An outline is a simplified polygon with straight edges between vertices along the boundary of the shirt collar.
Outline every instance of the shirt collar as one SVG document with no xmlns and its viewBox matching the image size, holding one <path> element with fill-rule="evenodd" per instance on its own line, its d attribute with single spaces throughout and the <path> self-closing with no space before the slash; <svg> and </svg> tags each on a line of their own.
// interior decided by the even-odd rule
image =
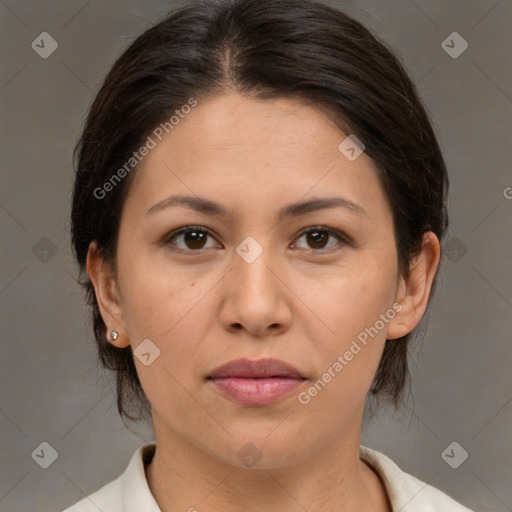
<svg viewBox="0 0 512 512">
<path fill-rule="evenodd" d="M 156 447 L 156 443 L 149 443 L 138 448 L 132 457 L 123 475 L 121 483 L 121 492 L 123 503 L 123 510 L 126 512 L 161 512 L 150 490 L 145 473 L 145 465 L 149 464 L 155 452 Z"/>
<path fill-rule="evenodd" d="M 145 466 L 151 462 L 156 448 L 156 443 L 152 442 L 139 447 L 133 455 L 121 479 L 121 493 L 125 512 L 139 512 L 143 510 L 147 512 L 161 512 L 151 492 L 145 473 Z M 391 459 L 379 452 L 360 445 L 359 452 L 360 459 L 367 463 L 379 476 L 385 487 L 393 509 L 403 512 L 413 512 L 410 503 L 417 494 L 422 490 L 422 486 L 416 485 L 415 479 L 404 483 L 404 473 Z"/>
<path fill-rule="evenodd" d="M 381 480 L 386 490 L 393 511 L 408 512 L 421 512 L 435 510 L 429 505 L 430 499 L 429 494 L 431 489 L 429 485 L 406 473 L 392 460 L 382 453 L 364 446 L 360 446 L 359 451 L 360 459 L 367 463 L 377 474 Z"/>
</svg>

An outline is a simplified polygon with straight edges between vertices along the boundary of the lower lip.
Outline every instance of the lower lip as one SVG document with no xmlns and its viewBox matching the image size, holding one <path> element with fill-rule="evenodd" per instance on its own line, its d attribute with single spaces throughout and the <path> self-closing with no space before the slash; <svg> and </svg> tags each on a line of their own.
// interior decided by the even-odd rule
<svg viewBox="0 0 512 512">
<path fill-rule="evenodd" d="M 278 401 L 301 385 L 305 379 L 288 378 L 284 377 L 262 378 L 243 378 L 229 377 L 213 379 L 212 382 L 220 392 L 239 403 L 246 405 L 266 405 L 274 403 Z"/>
</svg>

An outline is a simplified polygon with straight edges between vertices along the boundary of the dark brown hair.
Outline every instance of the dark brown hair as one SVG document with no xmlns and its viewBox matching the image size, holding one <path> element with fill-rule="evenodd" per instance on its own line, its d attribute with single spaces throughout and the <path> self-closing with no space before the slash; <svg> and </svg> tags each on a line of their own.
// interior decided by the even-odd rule
<svg viewBox="0 0 512 512">
<path fill-rule="evenodd" d="M 88 246 L 95 239 L 103 256 L 114 268 L 119 224 L 124 200 L 136 169 L 109 188 L 108 198 L 102 199 L 97 192 L 130 158 L 156 127 L 192 98 L 219 95 L 229 89 L 258 98 L 286 97 L 303 99 L 332 114 L 344 132 L 348 129 L 364 143 L 366 152 L 376 163 L 392 208 L 396 244 L 400 273 L 407 275 L 412 258 L 420 252 L 423 234 L 431 229 L 441 240 L 447 227 L 446 199 L 448 180 L 444 161 L 429 118 L 414 85 L 395 55 L 362 25 L 344 13 L 318 2 L 302 0 L 234 0 L 230 1 L 202 1 L 172 13 L 138 37 L 112 66 L 90 109 L 83 132 L 74 152 L 76 172 L 72 209 L 72 240 L 82 279 L 92 311 L 94 331 L 102 365 L 114 372 L 117 388 L 117 407 L 122 418 L 138 419 L 127 412 L 135 405 L 145 418 L 151 407 L 140 385 L 130 347 L 116 348 L 107 341 L 105 324 L 100 314 L 94 291 L 85 271 Z M 408 336 L 387 342 L 371 389 L 372 396 L 389 399 L 396 407 L 403 397 L 404 388 L 409 379 L 407 355 Z"/>
</svg>

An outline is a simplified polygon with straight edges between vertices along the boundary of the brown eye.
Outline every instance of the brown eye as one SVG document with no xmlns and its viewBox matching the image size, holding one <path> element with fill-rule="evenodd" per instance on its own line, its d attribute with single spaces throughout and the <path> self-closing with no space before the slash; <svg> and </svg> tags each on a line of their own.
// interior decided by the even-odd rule
<svg viewBox="0 0 512 512">
<path fill-rule="evenodd" d="M 207 248 L 205 245 L 209 236 L 211 236 L 209 231 L 198 226 L 188 226 L 173 233 L 166 239 L 165 243 L 176 246 L 180 249 L 186 251 L 188 250 L 193 251 L 201 250 Z M 181 245 L 174 242 L 177 240 L 181 240 Z"/>
<path fill-rule="evenodd" d="M 345 243 L 347 238 L 332 229 L 321 227 L 315 227 L 309 228 L 302 233 L 299 237 L 299 239 L 304 237 L 308 246 L 303 248 L 316 251 L 340 245 L 339 242 L 340 242 Z M 329 239 L 335 237 L 339 243 L 328 245 Z"/>
</svg>

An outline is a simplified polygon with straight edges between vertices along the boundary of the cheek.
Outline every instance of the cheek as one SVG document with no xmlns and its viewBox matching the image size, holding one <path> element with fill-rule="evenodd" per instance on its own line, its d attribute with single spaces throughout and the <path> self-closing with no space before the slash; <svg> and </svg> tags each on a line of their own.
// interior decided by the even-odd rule
<svg viewBox="0 0 512 512">
<path fill-rule="evenodd" d="M 134 358 L 141 381 L 146 382 L 150 390 L 154 385 L 167 390 L 174 385 L 171 375 L 181 382 L 191 379 L 194 370 L 198 371 L 205 365 L 199 358 L 201 343 L 207 339 L 215 309 L 212 291 L 220 277 L 212 272 L 199 271 L 195 272 L 185 272 L 172 263 L 165 253 L 145 256 L 142 251 L 135 257 L 120 259 L 119 276 L 125 324 L 135 355 L 138 345 L 144 340 L 149 339 L 160 351 L 158 357 L 149 369 Z"/>
<path fill-rule="evenodd" d="M 126 272 L 119 275 L 123 299 L 123 308 L 126 327 L 134 353 L 134 360 L 139 378 L 145 393 L 157 410 L 169 408 L 169 397 L 173 397 L 173 414 L 178 414 L 185 418 L 198 411 L 191 410 L 192 401 L 183 387 L 191 388 L 190 381 L 195 379 L 194 370 L 201 367 L 198 355 L 201 341 L 205 339 L 208 328 L 208 311 L 212 311 L 212 304 L 208 301 L 207 292 L 214 284 L 210 278 L 194 279 L 182 272 L 171 271 L 163 265 L 152 264 L 147 266 L 142 258 L 126 267 Z M 151 361 L 147 366 L 137 354 L 142 352 L 138 347 L 143 340 L 150 340 L 149 349 Z M 152 353 L 158 354 L 155 358 Z"/>
<path fill-rule="evenodd" d="M 317 275 L 295 280 L 297 295 L 304 298 L 305 303 L 315 315 L 318 320 L 315 324 L 317 331 L 322 330 L 323 334 L 322 338 L 331 341 L 328 345 L 337 348 L 356 336 L 367 327 L 373 326 L 380 316 L 392 306 L 396 285 L 395 259 L 368 253 L 354 253 L 354 257 L 344 265 L 333 269 L 327 273 L 319 271 Z"/>
<path fill-rule="evenodd" d="M 316 283 L 306 302 L 310 310 L 314 312 L 316 318 L 302 324 L 304 329 L 309 330 L 307 338 L 310 344 L 308 357 L 320 371 L 320 383 L 312 393 L 318 403 L 336 402 L 340 405 L 349 404 L 357 395 L 364 396 L 370 386 L 377 368 L 385 344 L 387 327 L 397 312 L 392 308 L 396 282 L 395 261 L 391 246 L 388 259 L 384 250 L 377 256 L 375 252 L 359 253 L 352 263 L 309 283 Z M 298 294 L 304 296 L 306 289 L 302 289 Z"/>
<path fill-rule="evenodd" d="M 154 254 L 142 250 L 136 254 L 124 253 L 128 256 L 123 259 L 120 250 L 119 267 L 119 279 L 123 304 L 123 311 L 127 329 L 133 336 L 136 344 L 139 338 L 154 338 L 156 342 L 163 342 L 179 325 L 181 321 L 194 312 L 194 307 L 206 293 L 209 279 L 195 279 L 195 276 L 183 272 L 167 258 L 164 251 Z"/>
</svg>

